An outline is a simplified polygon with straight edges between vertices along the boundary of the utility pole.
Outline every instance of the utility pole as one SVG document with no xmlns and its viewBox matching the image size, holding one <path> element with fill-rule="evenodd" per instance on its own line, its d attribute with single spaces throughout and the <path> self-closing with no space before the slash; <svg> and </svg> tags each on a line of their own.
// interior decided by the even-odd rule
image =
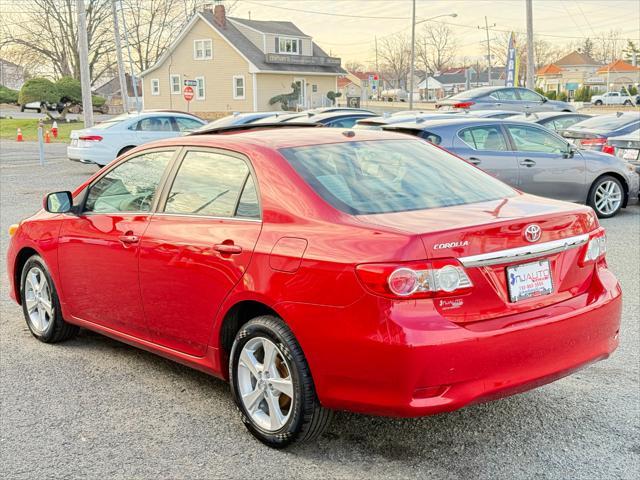
<svg viewBox="0 0 640 480">
<path fill-rule="evenodd" d="M 134 65 L 132 58 L 130 45 L 128 40 L 128 36 L 126 22 L 126 16 L 124 13 L 122 1 L 120 5 L 122 15 L 123 27 L 123 31 L 128 54 L 131 71 L 131 77 L 133 89 L 134 94 L 136 103 L 136 111 L 139 112 L 141 111 L 141 107 L 138 94 L 137 83 L 137 79 L 135 75 Z"/>
<path fill-rule="evenodd" d="M 526 10 L 527 32 L 527 69 L 525 86 L 530 89 L 533 89 L 535 84 L 534 75 L 535 63 L 534 58 L 533 35 L 532 3 L 532 0 L 526 0 Z"/>
<path fill-rule="evenodd" d="M 128 92 L 121 45 L 121 40 L 119 32 L 118 15 L 117 13 L 116 0 L 112 0 L 112 11 L 114 23 L 114 31 L 116 51 L 119 81 L 120 87 L 123 110 L 125 113 L 129 111 Z"/>
<path fill-rule="evenodd" d="M 486 35 L 487 51 L 488 73 L 488 85 L 491 86 L 492 75 L 491 54 L 490 44 L 489 29 L 488 21 L 485 15 L 485 27 Z M 495 27 L 496 25 L 495 23 L 490 26 Z M 482 27 L 477 27 L 480 28 Z"/>
<path fill-rule="evenodd" d="M 77 0 L 78 47 L 79 51 L 81 81 L 82 99 L 84 119 L 84 127 L 89 128 L 93 126 L 93 112 L 91 92 L 91 84 L 88 57 L 88 46 L 86 22 L 86 14 L 84 0 Z"/>
<path fill-rule="evenodd" d="M 378 83 L 376 90 L 376 99 L 379 100 L 380 98 L 380 86 L 382 83 L 380 76 L 379 66 L 378 61 L 378 51 L 377 36 L 374 36 L 375 48 L 375 74 L 378 75 L 379 80 Z"/>
<path fill-rule="evenodd" d="M 410 70 L 409 93 L 409 110 L 413 110 L 413 96 L 414 82 L 415 44 L 415 29 L 416 23 L 415 19 L 416 7 L 416 0 L 412 0 L 412 15 L 411 46 L 411 61 Z"/>
</svg>

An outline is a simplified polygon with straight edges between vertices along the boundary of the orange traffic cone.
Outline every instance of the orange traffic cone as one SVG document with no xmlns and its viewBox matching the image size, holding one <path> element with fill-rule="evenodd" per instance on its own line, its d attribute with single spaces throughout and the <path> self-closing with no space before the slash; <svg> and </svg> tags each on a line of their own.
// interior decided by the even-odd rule
<svg viewBox="0 0 640 480">
<path fill-rule="evenodd" d="M 44 137 L 45 143 L 51 143 L 51 140 L 49 130 L 47 130 L 45 134 L 45 139 Z"/>
<path fill-rule="evenodd" d="M 17 137 L 16 141 L 18 142 L 22 142 L 23 140 L 23 136 L 20 128 L 18 128 L 17 131 Z"/>
</svg>

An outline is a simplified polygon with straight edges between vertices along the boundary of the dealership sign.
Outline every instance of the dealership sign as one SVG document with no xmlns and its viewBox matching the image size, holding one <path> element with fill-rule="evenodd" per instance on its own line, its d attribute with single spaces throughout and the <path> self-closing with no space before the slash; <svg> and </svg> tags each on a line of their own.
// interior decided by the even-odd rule
<svg viewBox="0 0 640 480">
<path fill-rule="evenodd" d="M 505 81 L 505 86 L 510 87 L 517 86 L 518 82 L 518 60 L 516 48 L 516 41 L 514 33 L 512 31 L 510 38 L 507 55 L 507 59 Z"/>
</svg>

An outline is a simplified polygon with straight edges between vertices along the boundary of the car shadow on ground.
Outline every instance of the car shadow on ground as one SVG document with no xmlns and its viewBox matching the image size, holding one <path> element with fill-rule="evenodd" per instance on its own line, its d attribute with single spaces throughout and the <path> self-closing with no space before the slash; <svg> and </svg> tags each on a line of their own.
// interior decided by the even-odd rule
<svg viewBox="0 0 640 480">
<path fill-rule="evenodd" d="M 473 405 L 455 412 L 420 418 L 402 419 L 369 416 L 336 411 L 332 425 L 318 441 L 300 444 L 286 450 L 286 455 L 297 455 L 311 459 L 336 457 L 336 461 L 347 452 L 349 456 L 375 456 L 388 462 L 403 461 L 413 458 L 417 461 L 424 462 L 427 456 L 437 467 L 440 457 L 443 462 L 453 454 L 482 455 L 484 450 L 504 446 L 516 425 L 524 438 L 537 437 L 545 433 L 548 427 L 543 420 L 552 411 L 551 424 L 571 415 L 570 407 L 558 402 L 557 394 L 542 390 L 536 390 L 490 403 Z M 154 377 L 179 377 L 181 388 L 177 387 L 176 396 L 187 390 L 192 395 L 201 396 L 203 404 L 214 395 L 218 401 L 232 403 L 228 384 L 224 381 L 146 351 L 133 347 L 97 333 L 83 329 L 77 338 L 63 344 L 65 348 L 92 351 L 123 357 L 116 361 L 126 362 L 146 376 L 150 374 Z M 216 420 L 238 425 L 233 434 L 250 436 L 241 425 L 239 416 L 227 414 L 233 410 L 212 413 Z M 473 473 L 470 465 L 469 475 Z"/>
</svg>

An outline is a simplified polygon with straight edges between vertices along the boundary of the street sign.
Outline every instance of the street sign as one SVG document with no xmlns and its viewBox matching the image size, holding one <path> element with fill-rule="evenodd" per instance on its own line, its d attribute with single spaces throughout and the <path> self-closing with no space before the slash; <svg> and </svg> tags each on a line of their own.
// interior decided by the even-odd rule
<svg viewBox="0 0 640 480">
<path fill-rule="evenodd" d="M 197 81 L 195 80 L 189 80 L 185 79 L 184 81 L 184 85 L 193 87 L 197 86 Z"/>
<path fill-rule="evenodd" d="M 187 102 L 189 102 L 193 99 L 194 95 L 194 91 L 192 87 L 190 86 L 185 86 L 183 90 L 183 94 L 184 98 Z"/>
</svg>

